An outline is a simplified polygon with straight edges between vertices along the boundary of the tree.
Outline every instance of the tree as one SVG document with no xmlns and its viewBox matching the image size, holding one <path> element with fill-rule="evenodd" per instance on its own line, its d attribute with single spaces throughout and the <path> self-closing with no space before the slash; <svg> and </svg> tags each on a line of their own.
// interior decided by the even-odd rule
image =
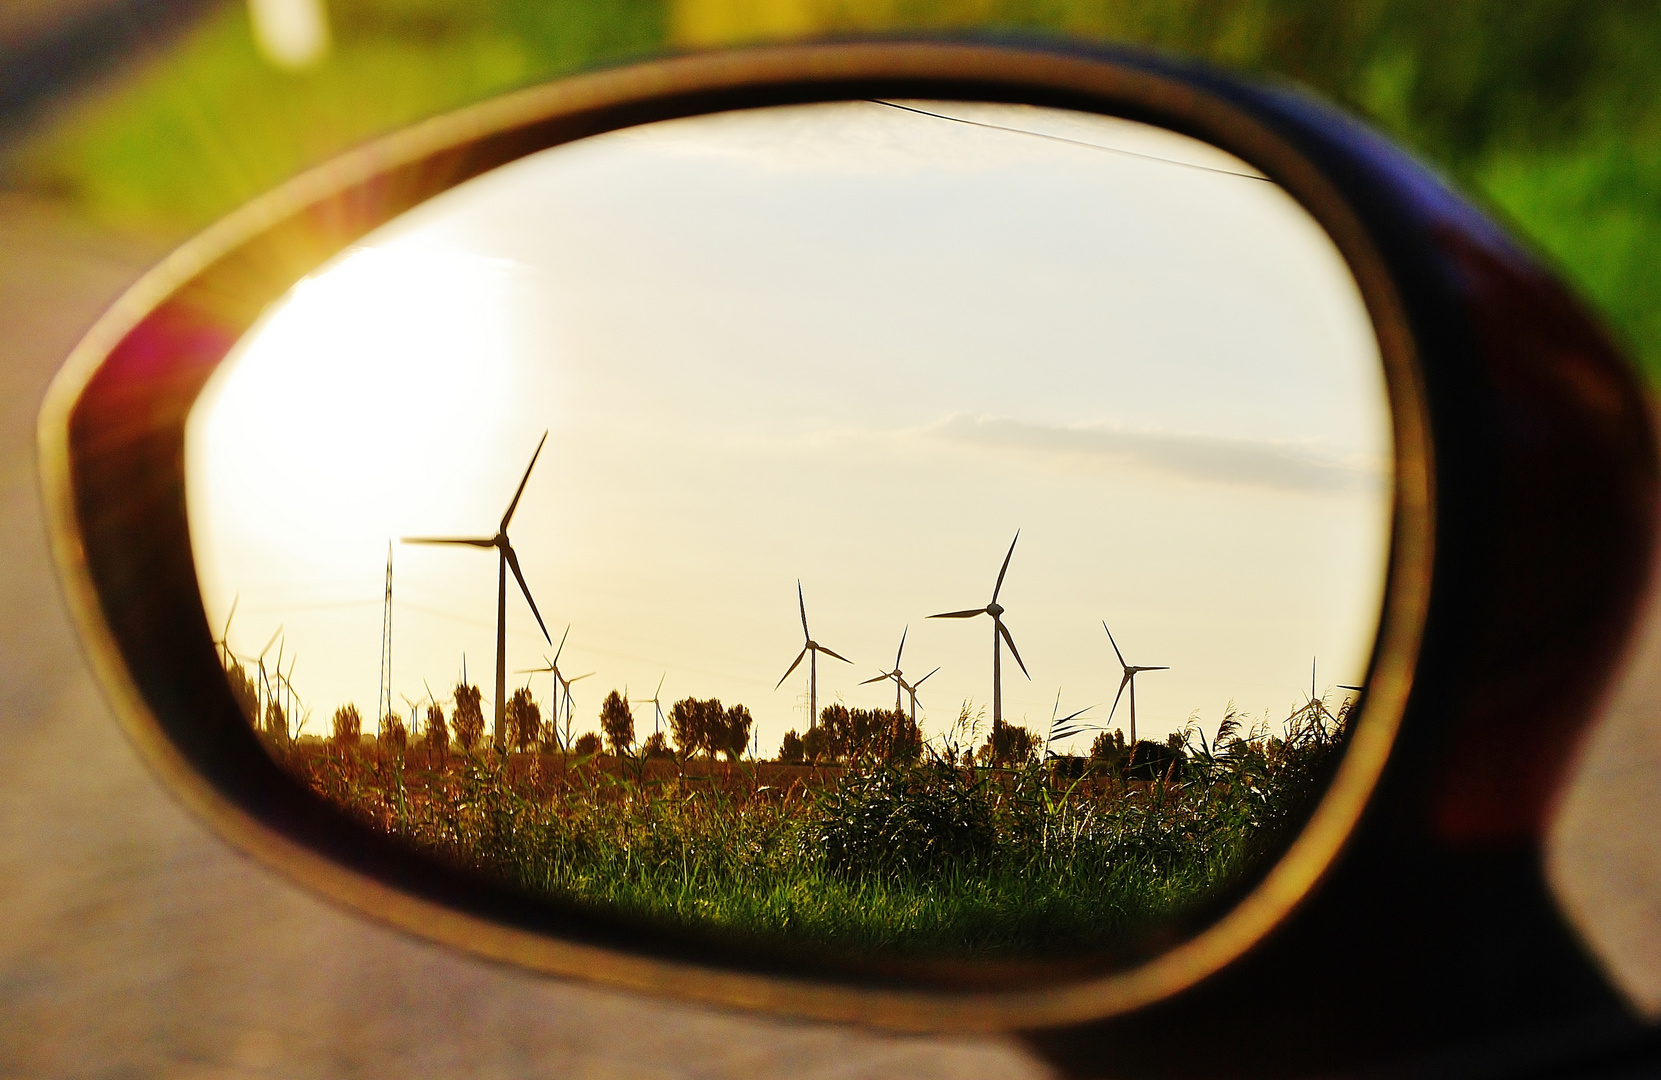
<svg viewBox="0 0 1661 1080">
<path fill-rule="evenodd" d="M 232 696 L 252 725 L 259 721 L 258 688 L 239 661 L 233 660 L 226 673 Z"/>
<path fill-rule="evenodd" d="M 484 725 L 481 703 L 482 694 L 479 688 L 458 682 L 454 689 L 454 709 L 452 713 L 452 724 L 456 741 L 465 752 L 471 754 L 481 739 Z"/>
<path fill-rule="evenodd" d="M 815 730 L 821 733 L 816 741 L 809 732 L 808 756 L 844 761 L 869 760 L 914 760 L 921 754 L 922 740 L 919 727 L 901 710 L 848 708 L 839 702 L 821 709 L 820 723 Z"/>
<path fill-rule="evenodd" d="M 780 763 L 795 764 L 801 764 L 806 756 L 803 741 L 795 730 L 791 729 L 785 733 L 781 742 L 777 759 Z"/>
<path fill-rule="evenodd" d="M 288 740 L 287 717 L 279 702 L 273 698 L 267 702 L 265 714 L 265 732 L 280 746 L 286 745 Z"/>
<path fill-rule="evenodd" d="M 599 754 L 601 750 L 601 741 L 598 735 L 588 731 L 575 740 L 574 749 L 576 754 L 586 757 Z"/>
<path fill-rule="evenodd" d="M 836 756 L 832 738 L 826 728 L 819 726 L 810 729 L 802 739 L 803 754 L 806 761 L 812 763 L 834 760 Z"/>
<path fill-rule="evenodd" d="M 378 730 L 378 741 L 397 756 L 402 757 L 407 747 L 407 729 L 402 717 L 395 713 L 391 713 L 381 719 Z"/>
<path fill-rule="evenodd" d="M 976 755 L 983 763 L 995 767 L 1006 767 L 1024 765 L 1036 759 L 1042 740 L 1031 730 L 999 720 L 995 720 L 987 739 Z"/>
<path fill-rule="evenodd" d="M 727 717 L 721 702 L 715 698 L 703 700 L 689 697 L 675 703 L 670 712 L 671 732 L 681 757 L 690 757 L 701 751 L 712 757 L 719 750 L 725 748 L 727 739 Z"/>
<path fill-rule="evenodd" d="M 435 702 L 431 702 L 426 709 L 424 745 L 429 755 L 435 755 L 441 760 L 447 757 L 450 739 L 448 727 L 442 708 Z"/>
<path fill-rule="evenodd" d="M 663 732 L 655 732 L 642 743 L 642 755 L 649 759 L 660 759 L 674 757 Z"/>
<path fill-rule="evenodd" d="M 358 748 L 361 735 L 361 716 L 354 703 L 348 703 L 337 708 L 332 719 L 332 731 L 333 741 L 337 752 L 343 756 L 353 755 Z"/>
<path fill-rule="evenodd" d="M 634 721 L 627 697 L 620 695 L 614 688 L 604 700 L 600 713 L 600 720 L 606 743 L 611 747 L 613 753 L 620 755 L 627 753 L 634 741 Z"/>
<path fill-rule="evenodd" d="M 511 743 L 519 752 L 524 753 L 537 743 L 542 727 L 540 707 L 534 700 L 526 686 L 515 689 L 505 706 L 508 736 Z"/>
<path fill-rule="evenodd" d="M 711 749 L 719 749 L 727 755 L 729 761 L 735 761 L 741 757 L 749 742 L 753 718 L 747 707 L 741 704 L 735 704 L 726 709 L 721 732 L 722 741 L 719 746 Z"/>
</svg>

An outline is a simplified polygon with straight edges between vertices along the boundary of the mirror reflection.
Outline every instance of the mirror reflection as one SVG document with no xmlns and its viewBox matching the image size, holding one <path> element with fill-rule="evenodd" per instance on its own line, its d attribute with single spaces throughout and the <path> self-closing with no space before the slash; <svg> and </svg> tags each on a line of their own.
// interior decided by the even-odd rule
<svg viewBox="0 0 1661 1080">
<path fill-rule="evenodd" d="M 1039 957 L 1121 945 L 1201 904 L 1286 843 L 1334 764 L 1378 626 L 1389 534 L 1392 448 L 1379 352 L 1354 279 L 1329 238 L 1283 190 L 1241 160 L 1186 137 L 1119 119 L 1022 106 L 956 102 L 854 101 L 730 113 L 642 126 L 538 153 L 431 199 L 297 285 L 240 342 L 191 413 L 187 453 L 189 512 L 202 593 L 231 685 L 270 751 L 327 801 L 439 858 L 544 892 L 655 920 L 839 947 L 946 956 Z"/>
</svg>

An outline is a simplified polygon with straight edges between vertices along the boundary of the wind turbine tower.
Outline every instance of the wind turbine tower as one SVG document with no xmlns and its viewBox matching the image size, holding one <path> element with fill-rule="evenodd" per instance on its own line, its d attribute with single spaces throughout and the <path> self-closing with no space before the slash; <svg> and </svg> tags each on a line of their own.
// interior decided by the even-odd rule
<svg viewBox="0 0 1661 1080">
<path fill-rule="evenodd" d="M 816 688 L 816 662 L 818 653 L 822 651 L 831 656 L 846 663 L 853 663 L 827 647 L 820 645 L 812 639 L 805 613 L 805 601 L 800 580 L 798 580 L 798 591 L 799 607 L 805 643 L 801 651 L 776 685 L 775 690 L 795 671 L 805 656 L 810 658 L 810 686 L 809 690 L 810 730 L 815 727 L 818 719 Z"/>
<path fill-rule="evenodd" d="M 392 697 L 392 627 L 393 547 L 389 540 L 386 568 L 380 670 L 380 685 L 378 705 L 377 725 L 393 714 Z"/>
<path fill-rule="evenodd" d="M 442 538 L 404 537 L 402 543 L 457 545 L 496 550 L 499 558 L 496 651 L 496 678 L 492 738 L 495 749 L 500 753 L 505 747 L 504 719 L 505 715 L 505 652 L 506 574 L 511 570 L 548 643 L 553 643 L 526 582 L 508 535 L 507 530 L 525 489 L 532 470 L 548 436 L 545 432 L 535 451 L 516 491 L 500 521 L 496 535 L 488 538 Z"/>
<path fill-rule="evenodd" d="M 972 618 L 983 614 L 991 616 L 993 624 L 993 718 L 995 726 L 1002 723 L 1001 690 L 1001 644 L 1007 644 L 1025 676 L 1030 678 L 1010 633 L 1000 618 L 1006 609 L 998 603 L 998 596 L 1019 535 L 1018 529 L 1013 540 L 996 580 L 991 600 L 985 607 L 933 615 L 929 618 Z"/>
<path fill-rule="evenodd" d="M 1134 678 L 1139 673 L 1146 671 L 1169 670 L 1168 666 L 1133 666 L 1126 663 L 1104 619 L 1102 624 L 1123 670 L 1121 683 L 1108 719 L 1109 724 L 1120 700 L 1128 685 L 1130 691 L 1129 702 L 1130 715 L 1129 728 L 1129 744 L 1133 749 L 1137 741 L 1136 726 L 1136 703 Z"/>
</svg>

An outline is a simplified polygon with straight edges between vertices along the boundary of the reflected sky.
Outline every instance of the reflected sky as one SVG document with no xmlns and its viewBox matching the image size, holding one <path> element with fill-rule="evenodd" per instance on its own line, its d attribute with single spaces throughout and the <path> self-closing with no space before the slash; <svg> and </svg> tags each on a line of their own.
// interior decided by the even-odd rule
<svg viewBox="0 0 1661 1080">
<path fill-rule="evenodd" d="M 800 578 L 815 639 L 856 661 L 820 663 L 819 702 L 893 706 L 893 685 L 857 685 L 889 666 L 909 624 L 904 669 L 914 677 L 940 667 L 919 696 L 927 733 L 990 701 L 990 621 L 925 620 L 927 614 L 985 604 L 1011 536 L 1022 531 L 1000 602 L 1032 680 L 1005 661 L 1004 716 L 1042 728 L 1056 706 L 1104 723 L 1121 675 L 1100 623 L 1106 619 L 1131 663 L 1171 667 L 1138 678 L 1138 733 L 1163 737 L 1197 711 L 1212 732 L 1226 702 L 1280 717 L 1301 702 L 1317 654 L 1321 686 L 1361 680 L 1377 621 L 1388 540 L 1390 435 L 1378 351 L 1354 282 L 1329 240 L 1287 194 L 1236 159 L 1190 139 L 1125 121 L 1012 105 L 853 102 L 752 111 L 650 125 L 543 152 L 455 188 L 372 235 L 276 303 L 213 378 L 190 420 L 187 464 L 192 534 L 209 616 L 217 632 L 235 600 L 230 646 L 250 657 L 276 632 L 319 735 L 336 705 L 351 699 L 374 726 L 387 542 L 404 535 L 490 535 L 544 430 L 550 434 L 510 533 L 553 639 L 571 625 L 561 669 L 579 675 L 573 731 L 593 730 L 605 691 L 628 688 L 642 735 L 653 730 L 649 695 L 715 697 L 752 708 L 763 755 L 807 722 L 805 669 L 773 688 L 803 643 L 795 595 Z M 394 545 L 393 704 L 447 693 L 461 671 L 493 696 L 496 555 L 485 550 Z M 508 671 L 539 666 L 552 651 L 509 581 Z M 529 682 L 547 710 L 548 675 Z"/>
</svg>

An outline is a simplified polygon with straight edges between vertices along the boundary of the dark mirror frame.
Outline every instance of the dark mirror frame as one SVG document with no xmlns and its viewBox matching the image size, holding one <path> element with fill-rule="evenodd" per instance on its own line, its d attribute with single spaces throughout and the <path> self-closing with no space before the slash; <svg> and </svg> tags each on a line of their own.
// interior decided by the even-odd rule
<svg viewBox="0 0 1661 1080">
<path fill-rule="evenodd" d="M 210 229 L 143 278 L 87 335 L 53 385 L 40 419 L 41 470 L 58 567 L 90 656 L 131 738 L 174 793 L 236 845 L 361 913 L 492 959 L 629 988 L 763 1011 L 916 1030 L 1024 1029 L 1031 1045 L 1071 1072 L 1170 1076 L 1351 1071 L 1367 1063 L 1461 1061 L 1497 1046 L 1563 1055 L 1643 1034 L 1558 915 L 1541 872 L 1540 843 L 1560 778 L 1628 643 L 1655 536 L 1657 465 L 1647 400 L 1630 368 L 1562 286 L 1422 167 L 1355 122 L 1301 94 L 1140 52 L 971 42 L 880 41 L 813 44 L 681 57 L 567 79 L 413 127 L 305 174 Z M 1114 115 L 1185 133 L 1236 154 L 1285 188 L 1331 235 L 1358 281 L 1383 353 L 1396 445 L 1393 533 L 1384 609 L 1361 709 L 1333 782 L 1283 856 L 1208 911 L 1125 953 L 1043 962 L 903 961 L 797 949 L 653 927 L 526 893 L 437 864 L 325 805 L 269 757 L 232 699 L 200 601 L 185 515 L 183 423 L 204 381 L 262 310 L 305 274 L 399 213 L 473 176 L 542 149 L 629 125 L 740 108 L 875 97 L 1014 102 Z"/>
</svg>

